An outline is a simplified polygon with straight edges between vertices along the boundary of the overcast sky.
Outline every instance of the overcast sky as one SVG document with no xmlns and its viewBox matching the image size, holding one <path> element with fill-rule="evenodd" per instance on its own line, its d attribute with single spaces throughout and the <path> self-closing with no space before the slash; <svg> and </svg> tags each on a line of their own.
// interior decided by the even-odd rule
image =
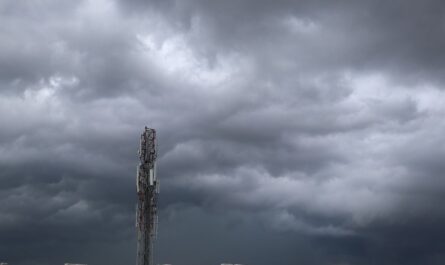
<svg viewBox="0 0 445 265">
<path fill-rule="evenodd" d="M 364 1 L 228 0 L 222 1 L 176 0 L 0 0 L 0 260 L 13 265 L 60 265 L 65 262 L 122 265 L 135 264 L 136 250 L 135 212 L 136 196 L 135 179 L 139 136 L 145 125 L 157 129 L 159 141 L 158 176 L 161 182 L 159 228 L 155 261 L 177 265 L 216 265 L 224 262 L 254 265 L 445 265 L 445 3 L 441 1 Z"/>
</svg>

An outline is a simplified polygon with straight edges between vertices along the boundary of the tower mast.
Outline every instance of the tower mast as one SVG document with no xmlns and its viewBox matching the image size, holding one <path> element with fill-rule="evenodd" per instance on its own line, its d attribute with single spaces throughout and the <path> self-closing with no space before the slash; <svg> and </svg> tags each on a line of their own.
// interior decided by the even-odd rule
<svg viewBox="0 0 445 265">
<path fill-rule="evenodd" d="M 157 217 L 157 196 L 159 192 L 159 182 L 156 176 L 156 167 L 155 165 L 157 153 L 156 148 L 156 130 L 145 127 L 144 131 L 141 135 L 139 153 L 140 162 L 137 169 L 137 174 L 136 181 L 138 201 L 136 212 L 136 220 L 137 236 L 138 240 L 137 245 L 137 265 L 153 265 L 153 241 L 156 235 Z"/>
</svg>

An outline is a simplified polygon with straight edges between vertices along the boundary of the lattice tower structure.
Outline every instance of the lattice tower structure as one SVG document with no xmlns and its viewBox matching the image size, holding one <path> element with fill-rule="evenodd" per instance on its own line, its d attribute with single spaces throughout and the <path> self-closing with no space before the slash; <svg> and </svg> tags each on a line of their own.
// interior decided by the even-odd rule
<svg viewBox="0 0 445 265">
<path fill-rule="evenodd" d="M 136 180 L 138 201 L 136 212 L 136 220 L 137 236 L 138 240 L 137 245 L 137 265 L 153 265 L 153 242 L 156 236 L 158 219 L 157 218 L 157 197 L 159 193 L 159 182 L 156 176 L 156 159 L 157 155 L 156 136 L 156 130 L 145 127 L 144 131 L 141 135 L 139 153 L 140 162 L 137 168 L 137 176 Z"/>
</svg>

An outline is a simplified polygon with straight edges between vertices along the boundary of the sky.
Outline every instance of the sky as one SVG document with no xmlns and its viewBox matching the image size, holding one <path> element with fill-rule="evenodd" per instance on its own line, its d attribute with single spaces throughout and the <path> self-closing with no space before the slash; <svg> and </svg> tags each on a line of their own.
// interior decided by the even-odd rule
<svg viewBox="0 0 445 265">
<path fill-rule="evenodd" d="M 445 3 L 439 0 L 411 1 L 228 0 L 224 1 L 186 0 L 2 0 L 0 4 L 0 260 L 11 265 L 50 265 L 74 263 L 126 265 L 136 263 L 136 237 L 135 222 L 137 149 L 144 126 L 155 128 L 158 136 L 159 226 L 155 249 L 155 262 L 179 265 L 206 265 L 228 263 L 251 265 L 441 265 L 445 263 L 445 163 Z"/>
</svg>

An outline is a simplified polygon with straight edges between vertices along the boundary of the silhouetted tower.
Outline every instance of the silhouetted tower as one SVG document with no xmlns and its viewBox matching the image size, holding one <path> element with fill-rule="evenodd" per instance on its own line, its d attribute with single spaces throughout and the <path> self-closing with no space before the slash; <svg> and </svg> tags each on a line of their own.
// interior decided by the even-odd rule
<svg viewBox="0 0 445 265">
<path fill-rule="evenodd" d="M 138 239 L 137 252 L 137 265 L 153 265 L 153 241 L 156 235 L 157 225 L 157 195 L 159 192 L 159 183 L 156 177 L 156 170 L 155 163 L 157 154 L 156 149 L 156 130 L 145 127 L 145 129 L 141 136 L 140 143 L 139 154 L 140 162 L 137 169 L 137 177 L 136 181 L 137 187 L 138 203 L 136 213 L 136 223 Z"/>
</svg>

